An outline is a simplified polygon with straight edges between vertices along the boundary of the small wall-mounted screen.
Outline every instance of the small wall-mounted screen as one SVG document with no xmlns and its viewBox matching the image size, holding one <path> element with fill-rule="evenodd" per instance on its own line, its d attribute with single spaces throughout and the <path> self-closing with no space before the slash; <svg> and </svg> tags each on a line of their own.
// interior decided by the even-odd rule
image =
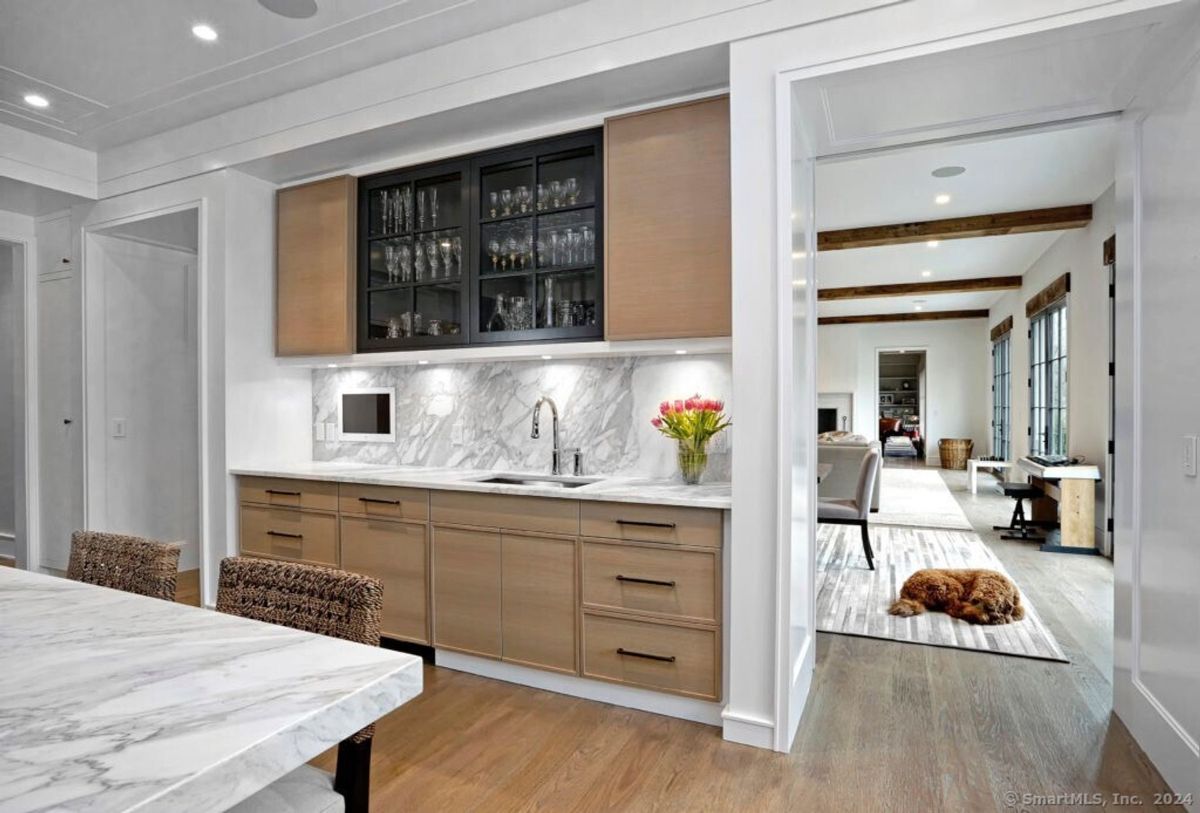
<svg viewBox="0 0 1200 813">
<path fill-rule="evenodd" d="M 388 393 L 345 393 L 342 397 L 342 431 L 347 434 L 366 435 L 389 435 L 392 431 L 391 417 L 392 413 L 392 396 Z"/>
</svg>

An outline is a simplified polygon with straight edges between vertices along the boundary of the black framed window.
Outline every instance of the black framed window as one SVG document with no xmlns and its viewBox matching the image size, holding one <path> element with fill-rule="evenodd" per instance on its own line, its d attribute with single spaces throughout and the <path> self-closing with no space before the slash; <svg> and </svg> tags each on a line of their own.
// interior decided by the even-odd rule
<svg viewBox="0 0 1200 813">
<path fill-rule="evenodd" d="M 1011 334 L 1006 334 L 994 341 L 992 350 L 993 366 L 993 378 L 992 455 L 1005 460 L 1010 459 L 1011 449 Z"/>
<path fill-rule="evenodd" d="M 1066 301 L 1062 300 L 1032 317 L 1030 326 L 1030 453 L 1036 455 L 1066 455 L 1068 447 L 1067 377 L 1068 353 L 1068 322 Z"/>
</svg>

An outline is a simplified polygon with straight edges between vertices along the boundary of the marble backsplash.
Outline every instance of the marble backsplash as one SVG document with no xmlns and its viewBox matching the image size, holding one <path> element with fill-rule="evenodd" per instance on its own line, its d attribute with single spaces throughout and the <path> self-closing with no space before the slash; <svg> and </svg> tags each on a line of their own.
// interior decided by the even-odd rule
<svg viewBox="0 0 1200 813">
<path fill-rule="evenodd" d="M 348 387 L 395 387 L 396 397 L 396 439 L 394 443 L 318 441 L 314 432 L 313 459 L 319 461 L 352 461 L 392 465 L 447 466 L 494 470 L 549 471 L 552 447 L 549 408 L 543 410 L 541 439 L 530 438 L 531 408 L 541 395 L 549 395 L 559 406 L 563 447 L 579 446 L 584 450 L 585 473 L 669 478 L 678 476 L 674 443 L 661 435 L 649 424 L 661 401 L 699 394 L 724 400 L 731 417 L 737 422 L 731 398 L 731 359 L 727 354 L 678 357 L 616 357 L 578 360 L 493 362 L 349 369 L 318 369 L 313 371 L 313 425 L 338 421 L 339 392 Z M 729 450 L 734 429 L 729 429 L 712 444 L 706 482 L 728 481 L 730 472 Z"/>
</svg>

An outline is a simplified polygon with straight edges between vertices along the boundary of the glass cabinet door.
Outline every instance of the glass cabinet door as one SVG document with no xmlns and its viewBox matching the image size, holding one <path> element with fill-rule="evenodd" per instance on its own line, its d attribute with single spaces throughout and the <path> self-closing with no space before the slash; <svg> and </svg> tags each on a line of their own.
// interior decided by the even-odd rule
<svg viewBox="0 0 1200 813">
<path fill-rule="evenodd" d="M 360 234 L 366 234 L 365 246 L 361 246 L 359 278 L 359 351 L 460 344 L 466 341 L 467 287 L 470 258 L 468 218 L 469 207 L 469 175 L 465 161 L 374 177 L 360 184 Z"/>
<path fill-rule="evenodd" d="M 473 286 L 472 342 L 544 341 L 602 336 L 601 136 L 596 132 L 544 141 L 483 156 L 475 160 L 472 171 L 479 191 L 475 207 L 477 272 Z"/>
</svg>

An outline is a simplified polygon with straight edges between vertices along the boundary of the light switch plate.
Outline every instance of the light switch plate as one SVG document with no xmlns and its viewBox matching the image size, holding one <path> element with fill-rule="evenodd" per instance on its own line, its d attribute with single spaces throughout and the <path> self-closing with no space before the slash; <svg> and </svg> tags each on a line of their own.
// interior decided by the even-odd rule
<svg viewBox="0 0 1200 813">
<path fill-rule="evenodd" d="M 112 418 L 112 437 L 117 438 L 125 438 L 127 435 L 127 426 L 126 419 L 122 418 Z"/>
<path fill-rule="evenodd" d="M 316 441 L 325 441 L 326 437 L 326 424 L 323 422 L 319 422 L 315 424 L 314 431 L 314 436 Z"/>
<path fill-rule="evenodd" d="M 1183 445 L 1183 467 L 1185 476 L 1192 477 L 1197 477 L 1197 435 L 1185 435 Z"/>
</svg>

